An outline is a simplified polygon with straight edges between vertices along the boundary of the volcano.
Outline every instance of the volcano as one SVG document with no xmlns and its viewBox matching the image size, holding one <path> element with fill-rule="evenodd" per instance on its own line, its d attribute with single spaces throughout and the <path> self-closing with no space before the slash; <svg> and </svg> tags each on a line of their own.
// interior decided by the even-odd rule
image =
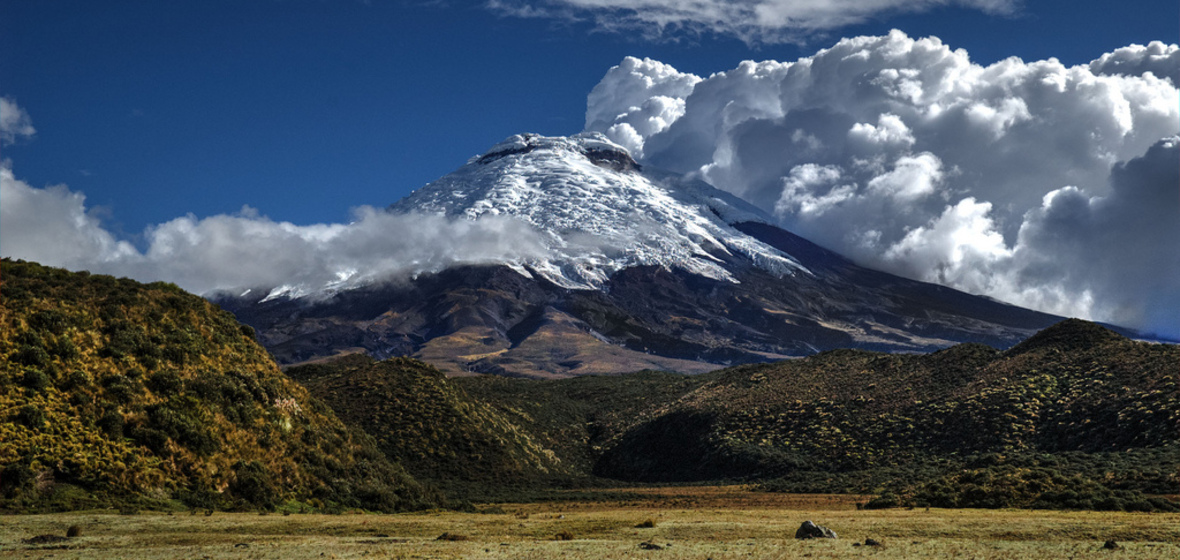
<svg viewBox="0 0 1180 560">
<path fill-rule="evenodd" d="M 408 355 L 430 362 L 452 375 L 484 373 L 541 378 L 625 373 L 649 368 L 693 374 L 728 365 L 786 359 L 840 347 L 896 352 L 930 351 L 966 341 L 1007 348 L 1062 318 L 950 289 L 871 270 L 778 227 L 772 216 L 700 180 L 638 165 L 625 149 L 595 132 L 568 137 L 515 135 L 387 208 L 388 213 L 442 214 L 457 220 L 478 220 L 488 216 L 511 217 L 527 224 L 544 250 L 528 258 L 454 266 L 435 272 L 319 292 L 295 291 L 286 285 L 240 297 L 220 296 L 213 299 L 253 327 L 280 363 L 293 364 L 359 351 L 379 358 Z"/>
</svg>

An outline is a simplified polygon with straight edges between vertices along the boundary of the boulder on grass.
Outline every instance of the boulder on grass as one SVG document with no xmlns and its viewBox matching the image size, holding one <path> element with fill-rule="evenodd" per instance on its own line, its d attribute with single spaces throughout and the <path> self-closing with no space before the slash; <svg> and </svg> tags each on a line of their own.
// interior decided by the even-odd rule
<svg viewBox="0 0 1180 560">
<path fill-rule="evenodd" d="M 816 524 L 809 520 L 803 523 L 796 532 L 795 537 L 797 539 L 828 538 L 837 539 L 837 534 L 830 529 Z"/>
</svg>

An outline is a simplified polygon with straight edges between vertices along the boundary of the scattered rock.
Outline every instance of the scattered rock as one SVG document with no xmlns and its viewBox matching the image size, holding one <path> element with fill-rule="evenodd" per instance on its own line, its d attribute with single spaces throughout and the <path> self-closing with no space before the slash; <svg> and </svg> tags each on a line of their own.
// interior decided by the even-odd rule
<svg viewBox="0 0 1180 560">
<path fill-rule="evenodd" d="M 866 546 L 875 546 L 877 547 L 882 546 L 882 543 L 872 538 L 866 538 L 864 544 Z"/>
<path fill-rule="evenodd" d="M 1122 548 L 1116 541 L 1112 540 L 1106 540 L 1102 548 L 1108 550 L 1118 550 Z"/>
<path fill-rule="evenodd" d="M 834 539 L 838 538 L 836 533 L 830 529 L 816 524 L 807 519 L 800 527 L 795 534 L 795 539 L 830 538 Z"/>
<path fill-rule="evenodd" d="M 649 550 L 663 550 L 664 547 L 658 544 L 648 541 L 646 542 L 642 542 L 638 545 L 640 549 Z"/>
</svg>

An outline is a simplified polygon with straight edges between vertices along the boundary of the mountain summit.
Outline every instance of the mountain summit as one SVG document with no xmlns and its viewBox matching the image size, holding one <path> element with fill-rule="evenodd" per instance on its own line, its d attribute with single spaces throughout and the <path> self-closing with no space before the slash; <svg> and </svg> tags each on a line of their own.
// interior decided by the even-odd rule
<svg viewBox="0 0 1180 560">
<path fill-rule="evenodd" d="M 737 281 L 732 267 L 737 259 L 780 276 L 807 271 L 792 257 L 732 227 L 739 222 L 773 223 L 770 218 L 752 206 L 701 181 L 640 167 L 625 149 L 598 133 L 584 133 L 570 137 L 546 137 L 530 134 L 512 136 L 454 172 L 418 190 L 390 207 L 396 213 L 416 212 L 477 219 L 487 215 L 512 215 L 537 228 L 549 257 L 540 261 L 506 263 L 527 277 L 533 272 L 560 286 L 573 289 L 601 288 L 615 272 L 634 266 L 656 266 L 683 271 L 716 280 Z"/>
<path fill-rule="evenodd" d="M 364 285 L 313 298 L 264 295 L 219 298 L 218 302 L 258 330 L 261 339 L 281 363 L 296 363 L 343 353 L 364 352 L 380 358 L 411 354 L 452 374 L 489 373 L 535 377 L 622 373 L 648 368 L 697 373 L 730 364 L 766 361 L 846 347 L 908 352 L 938 349 L 960 342 L 979 342 L 1007 348 L 1060 318 L 867 269 L 774 225 L 771 218 L 745 202 L 695 179 L 638 165 L 625 149 L 594 132 L 570 137 L 514 136 L 388 208 L 392 214 L 437 214 L 472 221 L 495 215 L 525 222 L 541 250 L 527 258 L 494 260 L 480 265 L 460 265 L 394 282 Z"/>
</svg>

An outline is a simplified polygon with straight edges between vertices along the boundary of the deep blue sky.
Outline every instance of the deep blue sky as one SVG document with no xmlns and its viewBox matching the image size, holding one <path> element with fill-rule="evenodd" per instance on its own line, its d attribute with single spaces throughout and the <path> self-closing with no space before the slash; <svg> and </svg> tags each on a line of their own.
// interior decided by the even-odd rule
<svg viewBox="0 0 1180 560">
<path fill-rule="evenodd" d="M 29 113 L 38 134 L 3 149 L 18 178 L 38 187 L 62 182 L 87 195 L 89 205 L 105 207 L 109 227 L 133 237 L 146 227 L 192 212 L 199 217 L 237 211 L 246 203 L 275 219 L 303 223 L 347 221 L 349 208 L 363 204 L 384 206 L 451 170 L 500 139 L 515 133 L 571 134 L 582 130 L 586 95 L 609 68 L 628 55 L 654 58 L 700 75 L 730 69 L 743 59 L 795 60 L 846 36 L 884 33 L 895 27 L 915 37 L 935 35 L 984 64 L 1015 55 L 1027 60 L 1056 57 L 1067 64 L 1084 63 L 1118 47 L 1155 40 L 1176 43 L 1180 10 L 1175 0 L 1138 0 L 1132 4 L 1077 0 L 1027 0 L 1022 13 L 1012 18 L 957 8 L 887 18 L 834 31 L 806 46 L 775 45 L 752 49 L 735 39 L 706 37 L 654 43 L 591 30 L 590 25 L 501 17 L 473 3 L 327 0 L 135 1 L 0 0 L 0 96 L 10 97 Z"/>
</svg>

